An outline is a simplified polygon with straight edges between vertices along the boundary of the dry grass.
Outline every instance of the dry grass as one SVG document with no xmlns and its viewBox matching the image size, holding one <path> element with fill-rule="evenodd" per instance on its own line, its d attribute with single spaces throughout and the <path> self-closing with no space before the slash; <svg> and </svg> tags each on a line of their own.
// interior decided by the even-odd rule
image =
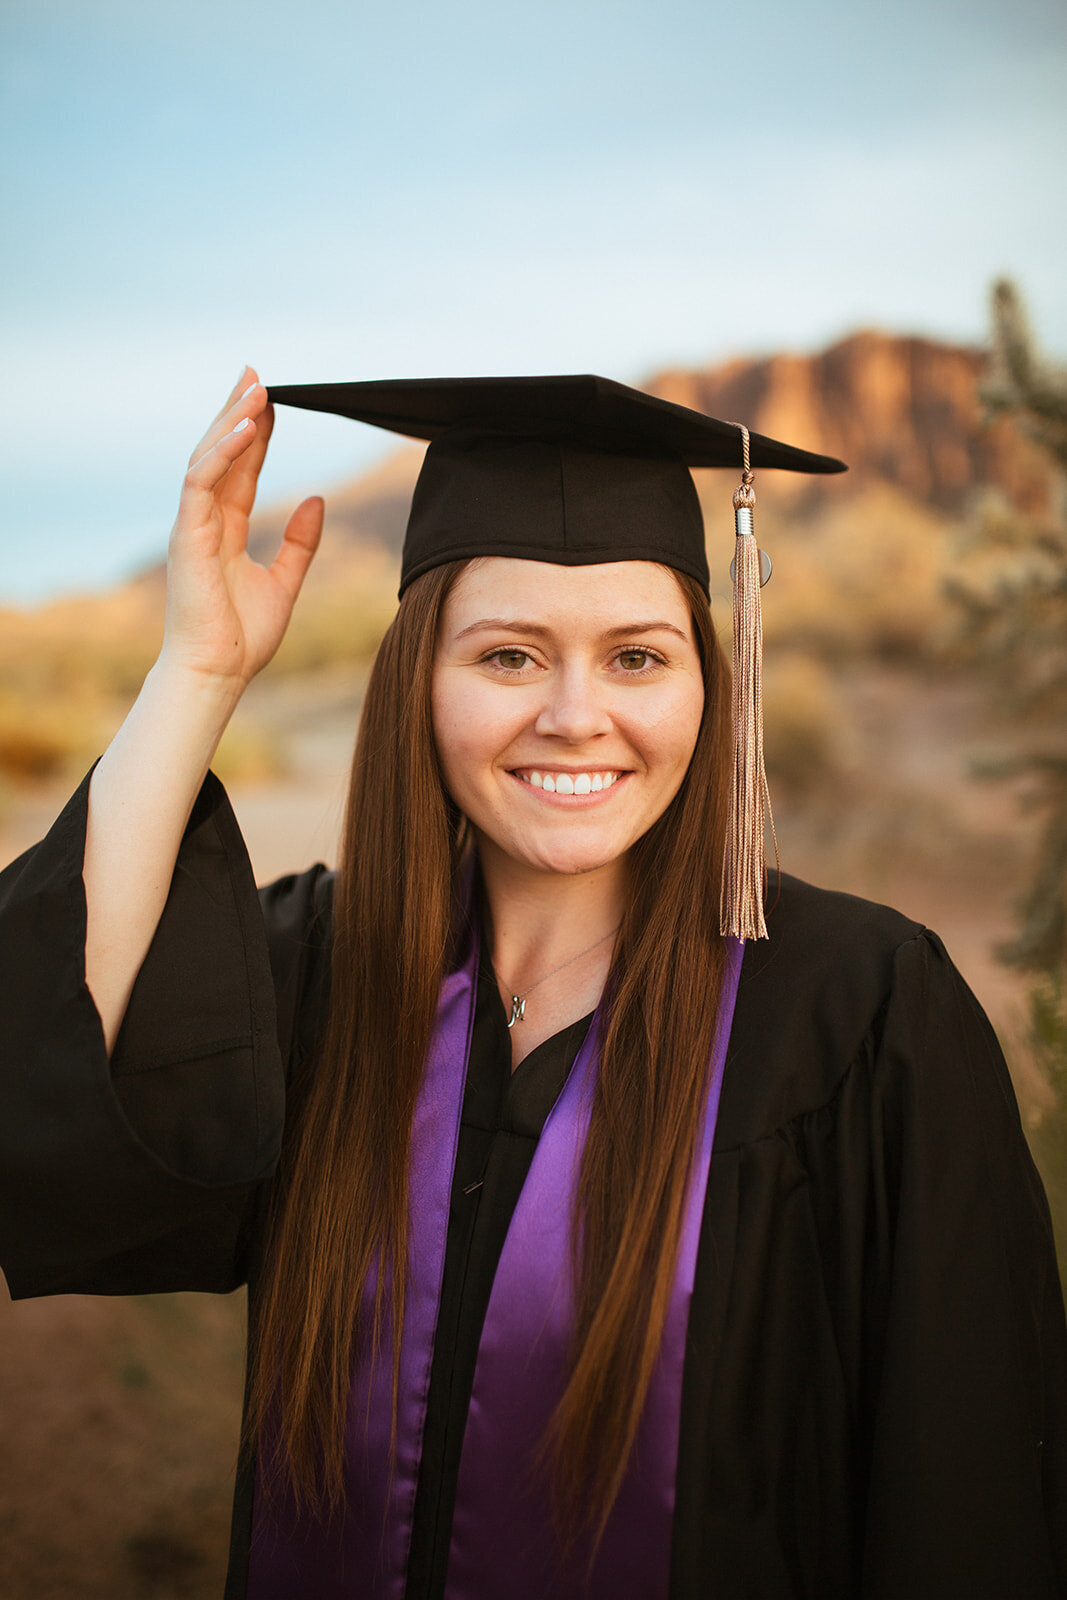
<svg viewBox="0 0 1067 1600">
<path fill-rule="evenodd" d="M 8 779 L 18 781 L 51 779 L 85 766 L 95 750 L 110 736 L 100 704 L 77 690 L 55 697 L 20 696 L 12 690 L 0 690 L 0 770 Z"/>
<path fill-rule="evenodd" d="M 0 779 L 19 785 L 78 777 L 113 736 L 157 654 L 161 638 L 162 586 L 144 581 L 107 595 L 67 600 L 33 610 L 0 612 Z M 329 578 L 308 588 L 269 672 L 273 679 L 314 675 L 336 667 L 363 670 L 372 659 L 395 610 L 395 570 L 385 562 L 354 562 L 350 572 L 334 571 Z M 242 711 L 220 746 L 216 769 L 226 780 L 251 782 L 283 776 L 290 766 L 284 739 Z"/>
<path fill-rule="evenodd" d="M 212 760 L 212 769 L 224 784 L 245 783 L 254 784 L 287 777 L 291 770 L 290 754 L 286 743 L 273 729 L 240 714 L 227 728 Z"/>
</svg>

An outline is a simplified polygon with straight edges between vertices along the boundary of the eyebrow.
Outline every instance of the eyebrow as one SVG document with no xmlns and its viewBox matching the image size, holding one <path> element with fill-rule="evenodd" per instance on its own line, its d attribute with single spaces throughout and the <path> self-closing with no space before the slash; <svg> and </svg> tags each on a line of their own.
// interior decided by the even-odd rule
<svg viewBox="0 0 1067 1600">
<path fill-rule="evenodd" d="M 478 620 L 461 630 L 455 637 L 459 639 L 478 631 L 500 630 L 540 637 L 549 637 L 554 631 L 545 625 L 527 620 L 504 617 L 491 617 Z M 664 620 L 649 620 L 627 623 L 605 630 L 603 637 L 613 639 L 657 631 L 667 631 L 686 641 L 689 637 L 672 623 Z"/>
</svg>

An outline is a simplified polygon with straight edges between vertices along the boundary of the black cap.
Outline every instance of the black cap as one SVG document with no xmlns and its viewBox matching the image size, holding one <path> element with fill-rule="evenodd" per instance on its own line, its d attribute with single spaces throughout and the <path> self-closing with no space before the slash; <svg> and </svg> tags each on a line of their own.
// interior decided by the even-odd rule
<svg viewBox="0 0 1067 1600">
<path fill-rule="evenodd" d="M 269 387 L 270 402 L 341 415 L 430 443 L 414 493 L 403 553 L 400 592 L 418 575 L 447 561 L 484 555 L 505 555 L 575 566 L 638 558 L 664 563 L 709 585 L 702 515 L 689 467 L 743 467 L 741 428 L 601 377 L 580 375 L 547 377 L 419 379 Z M 821 474 L 846 471 L 842 462 L 751 433 L 750 465 Z"/>
</svg>

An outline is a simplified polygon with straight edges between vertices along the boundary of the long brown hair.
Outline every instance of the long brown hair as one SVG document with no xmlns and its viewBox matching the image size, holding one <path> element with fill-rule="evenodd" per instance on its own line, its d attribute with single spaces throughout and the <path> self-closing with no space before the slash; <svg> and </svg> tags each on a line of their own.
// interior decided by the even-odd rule
<svg viewBox="0 0 1067 1600">
<path fill-rule="evenodd" d="M 303 1507 L 329 1513 L 343 1502 L 345 1419 L 354 1353 L 367 1340 L 377 1356 L 387 1324 L 383 1285 L 390 1285 L 394 1426 L 406 1280 L 410 1129 L 449 947 L 454 888 L 465 840 L 465 822 L 445 790 L 434 745 L 429 691 L 442 606 L 465 562 L 435 568 L 410 584 L 378 654 L 368 687 L 354 756 L 335 893 L 330 1012 L 320 1052 L 296 1095 L 273 1193 L 255 1320 L 246 1439 L 250 1449 L 275 1439 L 271 1467 Z M 542 1464 L 550 1457 L 560 1538 L 569 1543 L 583 1524 L 599 1538 L 624 1475 L 662 1334 L 674 1274 L 687 1179 L 707 1086 L 707 1064 L 725 960 L 718 918 L 729 756 L 729 673 L 703 592 L 693 580 L 674 572 L 692 613 L 705 683 L 704 712 L 688 772 L 668 809 L 632 849 L 630 898 L 618 935 L 608 987 L 612 996 L 570 1228 L 576 1312 L 569 1380 L 542 1445 Z M 366 1275 L 376 1255 L 380 1261 L 372 1326 L 353 1326 Z"/>
</svg>

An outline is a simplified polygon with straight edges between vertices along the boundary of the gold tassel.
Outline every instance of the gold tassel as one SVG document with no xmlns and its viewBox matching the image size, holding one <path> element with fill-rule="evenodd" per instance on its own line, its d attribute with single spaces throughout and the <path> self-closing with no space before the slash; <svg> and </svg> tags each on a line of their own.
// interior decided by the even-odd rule
<svg viewBox="0 0 1067 1600">
<path fill-rule="evenodd" d="M 742 482 L 733 496 L 736 526 L 733 616 L 733 725 L 734 747 L 732 790 L 721 893 L 721 933 L 741 939 L 768 937 L 763 904 L 766 882 L 764 843 L 765 817 L 773 824 L 764 763 L 762 704 L 762 633 L 760 587 L 769 575 L 770 561 L 757 548 L 753 527 L 754 495 L 748 430 L 742 426 L 743 465 Z"/>
</svg>

